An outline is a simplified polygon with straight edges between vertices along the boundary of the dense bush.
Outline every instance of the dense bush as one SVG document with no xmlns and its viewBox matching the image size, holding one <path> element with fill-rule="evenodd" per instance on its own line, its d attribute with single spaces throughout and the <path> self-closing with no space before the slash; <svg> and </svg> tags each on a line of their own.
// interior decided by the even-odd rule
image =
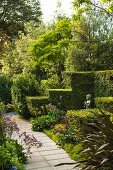
<svg viewBox="0 0 113 170">
<path fill-rule="evenodd" d="M 27 106 L 31 115 L 34 116 L 38 116 L 39 115 L 40 116 L 41 115 L 40 111 L 42 111 L 42 105 L 44 108 L 44 105 L 46 105 L 50 103 L 49 98 L 50 97 L 44 96 L 34 96 L 32 97 L 28 96 L 26 97 L 27 105 Z"/>
<path fill-rule="evenodd" d="M 6 169 L 11 169 L 12 166 L 16 166 L 19 170 L 23 170 L 24 168 L 23 163 L 27 162 L 26 161 L 26 158 L 24 153 L 23 152 L 23 147 L 14 140 L 7 139 L 4 144 L 1 144 L 0 147 L 0 167 Z"/>
<path fill-rule="evenodd" d="M 32 129 L 35 131 L 43 131 L 44 128 L 48 129 L 49 128 L 56 123 L 56 121 L 54 117 L 46 115 L 39 117 L 33 120 L 32 121 Z"/>
<path fill-rule="evenodd" d="M 82 136 L 85 149 L 83 152 L 83 153 L 87 154 L 87 159 L 79 164 L 82 164 L 82 168 L 80 169 L 91 169 L 108 170 L 108 169 L 111 170 L 113 169 L 113 139 L 113 123 L 111 120 L 111 116 L 113 115 L 109 115 L 102 111 L 101 110 L 101 114 L 98 114 L 96 111 L 94 114 L 98 121 L 94 123 L 91 122 L 83 124 L 82 127 L 84 131 L 84 133 L 82 133 Z"/>
<path fill-rule="evenodd" d="M 26 102 L 26 96 L 31 95 L 31 96 L 38 95 L 40 94 L 39 85 L 39 83 L 38 83 L 33 75 L 21 75 L 19 76 L 13 80 L 13 85 L 11 90 L 12 94 L 12 103 L 13 103 L 15 107 L 15 111 L 20 114 L 26 117 L 30 116 L 29 115 L 29 113 Z"/>
<path fill-rule="evenodd" d="M 53 106 L 50 102 L 50 104 L 42 106 L 41 105 L 41 110 L 38 112 L 37 117 L 32 120 L 32 128 L 33 130 L 42 131 L 45 129 L 47 129 L 53 127 L 53 125 L 54 125 L 58 122 L 64 119 L 65 115 L 65 112 L 61 110 L 57 109 L 57 108 L 54 104 Z"/>
<path fill-rule="evenodd" d="M 9 77 L 4 74 L 0 74 L 0 101 L 4 101 L 6 103 L 11 103 L 11 87 L 12 83 Z"/>
<path fill-rule="evenodd" d="M 113 97 L 97 97 L 99 98 L 95 98 L 95 105 L 96 107 L 101 109 L 101 108 L 108 111 L 113 112 Z"/>
</svg>

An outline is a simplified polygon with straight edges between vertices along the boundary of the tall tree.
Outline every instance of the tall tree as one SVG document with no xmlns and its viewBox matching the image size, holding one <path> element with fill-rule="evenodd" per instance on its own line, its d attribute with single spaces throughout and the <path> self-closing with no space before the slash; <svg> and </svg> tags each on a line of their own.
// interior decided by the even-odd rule
<svg viewBox="0 0 113 170">
<path fill-rule="evenodd" d="M 40 74 L 39 71 L 42 70 L 43 70 L 44 76 L 45 76 L 47 72 L 45 74 L 45 69 L 44 64 L 47 66 L 49 66 L 50 62 L 51 62 L 56 71 L 58 75 L 61 75 L 61 71 L 63 70 L 64 62 L 66 55 L 66 51 L 68 47 L 69 43 L 69 39 L 71 38 L 71 35 L 70 20 L 65 18 L 57 22 L 52 29 L 48 31 L 44 34 L 39 37 L 38 38 L 35 43 L 31 46 L 30 50 L 34 59 L 35 64 L 36 62 L 36 67 L 38 70 L 38 74 Z M 42 76 L 41 77 L 42 79 Z"/>
<path fill-rule="evenodd" d="M 10 40 L 16 36 L 17 36 L 19 31 L 25 32 L 25 23 L 31 21 L 33 21 L 38 25 L 40 21 L 40 17 L 42 13 L 41 13 L 39 0 L 33 0 L 35 1 L 29 0 L 0 0 L 0 45 L 4 45 L 4 41 L 5 42 L 10 39 Z"/>
</svg>

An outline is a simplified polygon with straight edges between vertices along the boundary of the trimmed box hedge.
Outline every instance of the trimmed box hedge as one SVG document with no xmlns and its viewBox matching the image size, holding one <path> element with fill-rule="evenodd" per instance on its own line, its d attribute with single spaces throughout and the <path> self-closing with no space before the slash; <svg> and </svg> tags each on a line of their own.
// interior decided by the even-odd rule
<svg viewBox="0 0 113 170">
<path fill-rule="evenodd" d="M 71 77 L 71 83 L 72 93 L 72 97 L 77 109 L 83 109 L 84 107 L 84 101 L 86 100 L 86 96 L 87 94 L 91 94 L 92 96 L 92 98 L 99 97 L 104 97 L 113 96 L 113 70 L 106 70 L 104 71 L 99 71 L 81 72 L 66 72 L 63 74 L 69 75 L 67 76 Z"/>
<path fill-rule="evenodd" d="M 95 97 L 104 97 L 113 96 L 113 70 L 107 70 L 103 71 L 98 71 L 94 72 L 95 76 L 94 83 L 94 89 Z"/>
<path fill-rule="evenodd" d="M 51 103 L 52 103 L 58 106 L 58 107 L 62 107 L 60 108 L 65 110 L 66 108 L 66 110 L 69 109 L 74 105 L 72 95 L 72 90 L 70 89 L 49 89 L 48 92 L 49 90 L 49 95 Z"/>
</svg>

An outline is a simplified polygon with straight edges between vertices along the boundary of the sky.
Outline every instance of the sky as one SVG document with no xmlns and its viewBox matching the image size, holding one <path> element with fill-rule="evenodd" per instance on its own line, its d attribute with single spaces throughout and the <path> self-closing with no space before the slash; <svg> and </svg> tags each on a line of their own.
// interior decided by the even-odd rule
<svg viewBox="0 0 113 170">
<path fill-rule="evenodd" d="M 56 10 L 57 10 L 57 2 L 58 0 L 40 0 L 41 8 L 43 15 L 43 19 L 45 23 L 46 21 L 46 23 L 54 19 L 54 15 Z M 70 16 L 72 13 L 72 6 L 71 2 L 73 2 L 73 0 L 59 0 L 61 2 L 62 6 L 61 8 L 64 14 L 67 14 L 65 15 Z"/>
</svg>

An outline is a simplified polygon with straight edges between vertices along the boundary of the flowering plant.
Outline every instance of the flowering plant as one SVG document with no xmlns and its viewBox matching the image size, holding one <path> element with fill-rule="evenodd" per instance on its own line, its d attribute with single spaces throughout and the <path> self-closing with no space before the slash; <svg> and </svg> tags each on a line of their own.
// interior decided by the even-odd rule
<svg viewBox="0 0 113 170">
<path fill-rule="evenodd" d="M 31 149 L 33 146 L 40 147 L 42 146 L 42 143 L 36 139 L 33 135 L 30 135 L 25 132 L 21 132 L 21 131 L 18 127 L 17 123 L 13 120 L 12 119 L 12 115 L 8 114 L 5 113 L 5 108 L 3 104 L 4 103 L 0 103 L 0 154 L 0 169 L 8 169 L 12 167 L 10 166 L 16 166 L 19 170 L 23 169 L 22 162 L 23 164 L 26 160 L 27 156 L 31 154 Z M 18 144 L 17 140 L 14 140 L 16 136 L 19 142 L 20 141 Z"/>
</svg>

